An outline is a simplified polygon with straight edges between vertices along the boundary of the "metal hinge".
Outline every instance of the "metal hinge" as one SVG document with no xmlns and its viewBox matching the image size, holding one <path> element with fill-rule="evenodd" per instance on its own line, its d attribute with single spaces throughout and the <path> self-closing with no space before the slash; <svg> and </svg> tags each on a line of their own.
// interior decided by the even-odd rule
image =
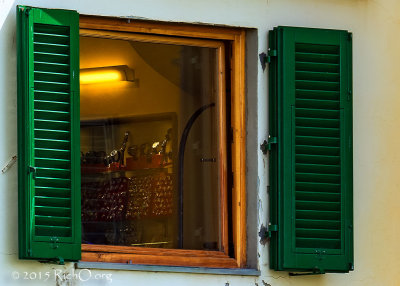
<svg viewBox="0 0 400 286">
<path fill-rule="evenodd" d="M 262 239 L 270 239 L 272 237 L 272 233 L 278 231 L 278 226 L 273 224 L 269 223 L 268 228 L 264 227 L 261 228 L 259 234 L 259 235 L 261 238 Z"/>
<path fill-rule="evenodd" d="M 277 137 L 271 137 L 269 134 L 268 139 L 268 141 L 264 140 L 264 141 L 260 146 L 260 148 L 263 153 L 263 154 L 267 154 L 272 148 L 273 143 L 274 144 L 277 144 Z"/>
<path fill-rule="evenodd" d="M 277 57 L 277 50 L 272 49 L 268 49 L 268 50 L 267 54 L 263 52 L 264 53 L 259 54 L 259 57 L 260 61 L 263 71 L 265 70 L 267 62 L 268 63 L 270 63 L 273 57 Z"/>
<path fill-rule="evenodd" d="M 277 57 L 277 50 L 268 49 L 268 53 L 266 58 L 266 62 L 269 63 L 270 63 L 273 57 Z"/>
</svg>

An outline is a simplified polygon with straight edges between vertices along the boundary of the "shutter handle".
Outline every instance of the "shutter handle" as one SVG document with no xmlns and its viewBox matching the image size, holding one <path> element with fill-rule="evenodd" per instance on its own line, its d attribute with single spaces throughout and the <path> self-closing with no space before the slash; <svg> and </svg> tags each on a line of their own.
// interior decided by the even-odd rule
<svg viewBox="0 0 400 286">
<path fill-rule="evenodd" d="M 28 173 L 32 173 L 33 175 L 33 179 L 37 178 L 36 177 L 36 174 L 37 168 L 32 166 L 29 166 L 29 170 Z"/>
</svg>

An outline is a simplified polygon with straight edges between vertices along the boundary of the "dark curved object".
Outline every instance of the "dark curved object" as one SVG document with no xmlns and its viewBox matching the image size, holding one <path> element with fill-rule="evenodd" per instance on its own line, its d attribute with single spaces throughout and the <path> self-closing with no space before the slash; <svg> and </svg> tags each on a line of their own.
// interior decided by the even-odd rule
<svg viewBox="0 0 400 286">
<path fill-rule="evenodd" d="M 203 106 L 194 112 L 192 116 L 189 119 L 183 131 L 179 145 L 178 162 L 179 166 L 178 167 L 178 188 L 179 200 L 178 204 L 179 224 L 178 223 L 179 229 L 179 233 L 178 248 L 183 248 L 183 186 L 184 160 L 184 156 L 185 148 L 188 136 L 192 126 L 197 118 L 206 110 L 211 107 L 215 107 L 215 103 L 211 103 Z"/>
</svg>

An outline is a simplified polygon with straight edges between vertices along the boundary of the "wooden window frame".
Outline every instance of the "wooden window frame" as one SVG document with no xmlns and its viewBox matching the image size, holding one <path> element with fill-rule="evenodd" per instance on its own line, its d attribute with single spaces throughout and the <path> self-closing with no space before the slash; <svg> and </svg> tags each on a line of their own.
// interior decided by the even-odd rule
<svg viewBox="0 0 400 286">
<path fill-rule="evenodd" d="M 224 76 L 225 65 L 224 48 L 226 43 L 232 49 L 230 60 L 230 83 L 232 142 L 231 147 L 232 191 L 222 186 L 221 190 L 222 246 L 222 251 L 214 251 L 148 248 L 124 246 L 94 245 L 82 244 L 82 261 L 124 263 L 177 266 L 225 268 L 244 268 L 246 264 L 246 224 L 245 139 L 246 133 L 245 124 L 245 33 L 243 29 L 187 24 L 176 24 L 160 22 L 80 15 L 80 35 L 122 39 L 150 42 L 180 44 L 216 48 L 218 52 L 219 80 L 225 81 Z M 219 87 L 219 105 L 218 115 L 221 122 L 225 123 L 225 92 L 225 88 Z M 227 215 L 232 217 L 233 258 L 228 255 L 228 219 Z M 221 185 L 228 186 L 227 165 L 223 163 L 219 167 L 219 173 Z M 226 142 L 221 142 L 219 150 L 220 156 L 226 162 L 226 149 L 221 146 L 227 146 Z M 232 204 L 230 214 L 228 214 L 226 199 L 228 191 L 231 191 Z M 223 123 L 218 129 L 220 138 L 226 138 L 226 127 Z"/>
</svg>

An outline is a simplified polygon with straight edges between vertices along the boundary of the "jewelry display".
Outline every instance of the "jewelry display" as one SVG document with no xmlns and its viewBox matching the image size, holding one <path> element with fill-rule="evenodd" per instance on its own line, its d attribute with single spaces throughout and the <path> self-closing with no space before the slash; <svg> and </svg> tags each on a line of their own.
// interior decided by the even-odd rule
<svg viewBox="0 0 400 286">
<path fill-rule="evenodd" d="M 170 244 L 172 240 L 170 226 L 171 220 L 176 220 L 173 216 L 175 203 L 174 190 L 175 179 L 173 174 L 172 155 L 172 128 L 162 128 L 155 126 L 154 132 L 151 128 L 136 129 L 135 123 L 128 122 L 122 126 L 115 123 L 99 128 L 96 122 L 88 121 L 83 134 L 86 148 L 81 154 L 82 224 L 83 242 L 90 244 L 132 245 L 142 246 L 165 247 Z M 116 148 L 120 137 L 121 131 L 124 131 L 120 147 Z M 149 224 L 153 225 L 151 229 L 145 226 Z"/>
</svg>

